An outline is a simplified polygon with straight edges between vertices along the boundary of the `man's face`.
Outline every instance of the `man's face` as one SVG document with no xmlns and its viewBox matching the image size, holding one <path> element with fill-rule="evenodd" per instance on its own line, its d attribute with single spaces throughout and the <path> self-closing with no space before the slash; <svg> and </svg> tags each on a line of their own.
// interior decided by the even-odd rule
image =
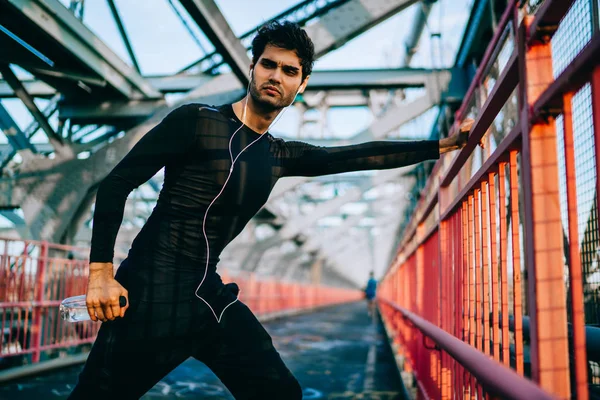
<svg viewBox="0 0 600 400">
<path fill-rule="evenodd" d="M 267 44 L 264 51 L 254 66 L 252 81 L 250 87 L 250 93 L 254 102 L 267 109 L 277 110 L 289 106 L 293 101 L 297 91 L 302 82 L 302 69 L 300 64 L 300 60 L 295 51 L 284 49 Z"/>
</svg>

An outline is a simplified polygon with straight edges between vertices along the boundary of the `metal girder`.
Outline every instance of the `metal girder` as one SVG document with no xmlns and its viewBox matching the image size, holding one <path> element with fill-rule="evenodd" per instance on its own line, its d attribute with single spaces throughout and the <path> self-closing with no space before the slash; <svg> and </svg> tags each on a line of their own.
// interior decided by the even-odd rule
<svg viewBox="0 0 600 400">
<path fill-rule="evenodd" d="M 481 30 L 488 25 L 483 23 L 484 20 L 489 17 L 489 13 L 488 8 L 491 4 L 489 0 L 474 0 L 472 7 L 472 11 L 466 26 L 465 33 L 463 37 L 456 56 L 455 63 L 456 66 L 462 68 L 468 63 L 473 51 L 473 45 L 476 41 L 481 39 Z M 481 51 L 485 51 L 487 44 L 485 46 L 481 46 Z"/>
<path fill-rule="evenodd" d="M 107 1 L 116 24 L 119 30 L 121 37 L 126 48 L 130 58 L 137 72 L 141 74 L 141 70 L 138 63 L 123 23 L 117 8 L 113 0 L 107 0 Z"/>
<path fill-rule="evenodd" d="M 270 195 L 268 200 L 267 205 L 274 200 L 285 193 L 309 181 L 319 181 L 324 183 L 329 182 L 333 180 L 337 181 L 341 180 L 339 176 L 335 175 L 330 175 L 326 176 L 309 178 L 300 176 L 296 176 L 278 180 Z M 366 177 L 362 179 L 367 179 Z"/>
<path fill-rule="evenodd" d="M 50 190 L 62 190 L 66 187 L 72 186 L 74 190 L 81 191 L 81 187 L 92 187 L 104 177 L 138 140 L 170 111 L 171 107 L 162 109 L 146 122 L 131 130 L 122 138 L 115 141 L 91 155 L 88 160 L 75 160 L 65 163 L 55 163 L 50 160 L 39 160 L 27 167 L 33 170 L 43 170 L 52 166 L 60 171 L 62 178 L 54 175 L 54 179 L 41 182 L 27 178 L 17 179 L 16 185 L 5 186 L 5 190 L 1 191 L 0 204 L 7 205 L 23 203 L 28 196 L 27 193 L 34 192 L 34 188 L 40 186 L 46 187 Z M 44 208 L 36 201 L 31 201 L 32 208 L 23 209 L 29 224 L 41 224 L 40 228 L 32 231 L 41 234 L 55 234 L 59 237 L 63 236 L 60 227 L 63 221 L 68 220 L 68 214 L 71 207 L 64 209 L 62 213 L 56 214 L 52 212 L 39 212 Z M 280 180 L 275 187 L 270 199 L 274 198 L 286 191 L 308 180 L 308 178 L 289 178 Z M 374 132 L 380 132 L 377 137 L 382 138 L 381 129 L 370 129 Z M 182 103 L 197 100 L 192 97 L 187 97 Z M 388 113 L 394 113 L 398 119 L 398 110 L 390 109 Z M 78 196 L 72 196 L 69 200 L 77 202 Z M 237 96 L 236 91 L 229 92 L 229 96 Z M 57 200 L 62 197 L 55 195 L 51 197 Z M 218 87 L 213 88 L 218 94 Z M 40 238 L 51 239 L 53 236 Z M 15 186 L 23 188 L 19 191 Z M 89 168 L 93 173 L 86 172 Z M 10 182 L 0 182 L 6 185 Z M 48 228 L 42 229 L 47 224 Z M 380 123 L 376 121 L 374 125 Z M 55 189 L 50 189 L 51 185 Z"/>
<path fill-rule="evenodd" d="M 300 215 L 291 219 L 278 231 L 278 235 L 283 239 L 289 240 L 307 229 L 317 222 L 318 220 L 335 212 L 339 211 L 340 207 L 350 202 L 356 201 L 361 199 L 364 191 L 357 187 L 349 190 L 344 195 L 336 197 L 329 201 L 318 205 L 309 215 Z"/>
<path fill-rule="evenodd" d="M 348 41 L 361 34 L 375 25 L 418 2 L 420 0 L 352 0 L 330 11 L 321 17 L 318 22 L 304 28 L 315 44 L 315 51 L 317 58 L 331 51 L 340 47 Z"/>
<path fill-rule="evenodd" d="M 352 139 L 359 142 L 371 140 L 378 140 L 383 138 L 395 129 L 399 128 L 403 124 L 421 115 L 439 103 L 441 95 L 439 91 L 435 92 L 429 91 L 426 94 L 408 103 L 401 104 L 392 106 L 384 115 L 379 118 L 368 128 L 357 135 Z"/>
<path fill-rule="evenodd" d="M 212 104 L 219 104 L 235 101 L 245 95 L 245 89 L 233 74 L 223 74 L 215 77 L 189 93 L 175 105 L 161 107 L 155 110 L 155 114 L 143 123 L 130 130 L 121 138 L 115 140 L 93 154 L 87 160 L 36 160 L 21 166 L 19 173 L 15 178 L 0 180 L 0 205 L 22 204 L 26 220 L 36 238 L 56 241 L 60 241 L 74 214 L 74 210 L 81 204 L 88 190 L 92 190 L 129 151 L 138 140 L 178 105 L 196 101 Z M 349 0 L 343 7 L 351 5 L 365 12 L 350 24 L 350 28 L 345 27 L 349 9 L 340 7 L 331 10 L 318 21 L 306 29 L 314 29 L 313 41 L 318 54 L 323 54 L 345 41 L 363 32 L 394 13 L 407 7 L 417 1 Z M 36 0 L 31 2 L 39 10 L 43 10 Z M 72 24 L 81 24 L 71 14 Z M 11 4 L 18 2 L 25 4 L 25 0 L 10 0 Z M 74 42 L 83 45 L 69 34 Z M 35 178 L 27 173 L 36 172 Z M 47 0 L 53 4 L 57 4 L 56 0 Z M 59 20 L 54 26 L 61 26 Z"/>
<path fill-rule="evenodd" d="M 312 252 L 319 251 L 324 246 L 337 240 L 341 236 L 347 234 L 348 230 L 357 224 L 363 216 L 361 215 L 354 215 L 345 219 L 343 223 L 339 226 L 335 228 L 329 229 L 322 234 L 311 236 L 303 245 L 303 250 L 307 252 Z"/>
<path fill-rule="evenodd" d="M 386 1 L 382 0 L 374 1 L 365 1 L 354 0 L 346 2 L 342 5 L 336 8 L 331 9 L 316 23 L 306 28 L 309 34 L 314 31 L 313 41 L 315 44 L 315 49 L 319 55 L 323 54 L 331 50 L 331 41 L 344 43 L 351 38 L 363 32 L 384 19 L 402 10 L 416 2 L 416 0 L 406 1 L 407 0 Z M 345 21 L 345 17 L 356 16 L 352 23 L 345 23 L 341 25 L 341 21 Z M 188 2 L 192 1 L 201 5 L 200 0 L 183 0 Z M 389 82 L 389 85 L 403 85 L 403 83 L 399 83 Z M 364 76 L 359 76 L 358 82 L 364 80 Z M 244 72 L 244 77 L 246 75 L 247 68 Z M 311 79 L 316 79 L 319 77 L 312 77 Z"/>
<path fill-rule="evenodd" d="M 445 70 L 435 70 L 416 68 L 396 68 L 394 69 L 374 69 L 352 70 L 332 70 L 314 71 L 311 75 L 306 90 L 310 91 L 356 89 L 360 90 L 383 89 L 412 88 L 424 87 L 432 75 L 445 75 L 439 79 L 448 79 L 450 72 Z"/>
<path fill-rule="evenodd" d="M 7 149 L 4 145 L 0 145 L 2 162 L 0 168 L 3 169 L 13 158 L 18 152 L 10 146 Z M 60 98 L 60 95 L 56 95 L 49 101 L 42 111 L 43 115 L 48 118 L 56 112 L 58 102 Z M 23 132 L 24 137 L 30 139 L 39 128 L 38 122 L 34 119 L 25 129 Z M 43 153 L 49 153 L 54 152 L 54 147 L 50 142 L 42 145 L 46 149 L 44 150 L 40 149 L 39 144 L 35 146 L 37 151 Z M 30 158 L 30 151 L 25 151 L 20 153 L 24 162 L 27 162 Z"/>
<path fill-rule="evenodd" d="M 424 0 L 419 7 L 415 21 L 413 23 L 412 29 L 405 42 L 405 55 L 402 61 L 402 65 L 405 66 L 409 65 L 414 55 L 417 51 L 419 42 L 427 22 L 432 6 L 437 0 Z"/>
<path fill-rule="evenodd" d="M 329 9 L 325 14 L 321 15 L 318 21 L 306 27 L 306 31 L 313 41 L 315 52 L 317 58 L 339 47 L 348 41 L 395 14 L 407 8 L 420 0 L 349 0 L 335 8 Z M 241 85 L 232 74 L 224 74 L 214 78 L 221 84 L 227 86 L 229 90 L 245 90 L 245 86 Z M 204 93 L 202 87 L 196 94 L 201 97 Z"/>
<path fill-rule="evenodd" d="M 164 98 L 159 100 L 135 101 L 107 101 L 96 104 L 63 103 L 59 109 L 59 119 L 70 119 L 72 124 L 79 124 L 83 125 L 96 124 L 109 124 L 114 123 L 120 120 L 133 119 L 146 119 L 154 113 L 156 109 L 166 105 Z"/>
<path fill-rule="evenodd" d="M 450 70 L 435 70 L 419 68 L 390 68 L 386 69 L 333 70 L 313 71 L 306 88 L 306 92 L 319 91 L 325 90 L 330 91 L 337 90 L 341 91 L 352 90 L 389 89 L 397 88 L 424 87 L 432 76 L 440 75 L 440 79 L 447 81 L 450 74 Z M 147 80 L 162 91 L 167 92 L 188 91 L 200 86 L 208 79 L 212 78 L 205 75 L 177 75 L 173 76 L 146 76 Z"/>
<path fill-rule="evenodd" d="M 323 104 L 328 107 L 345 106 L 368 106 L 367 90 L 384 90 L 413 87 L 413 88 L 424 87 L 434 79 L 447 82 L 450 76 L 450 72 L 446 70 L 437 70 L 403 68 L 395 69 L 348 70 L 342 71 L 313 71 L 305 92 L 302 96 L 303 102 L 312 107 Z M 179 75 L 175 76 L 146 76 L 147 81 L 163 93 L 188 92 L 203 85 L 214 78 L 206 75 Z M 115 106 L 122 115 L 140 116 L 144 113 L 150 116 L 153 110 L 150 106 L 157 106 L 163 104 L 162 100 L 154 101 L 135 101 L 123 102 L 115 101 Z M 50 97 L 55 94 L 55 90 L 50 86 L 40 81 L 28 79 L 21 82 L 29 94 L 34 97 Z M 6 82 L 0 81 L 0 98 L 7 98 L 14 97 L 14 93 L 11 88 Z M 87 111 L 83 107 L 81 113 L 87 115 L 92 110 L 98 109 L 97 105 L 89 105 Z M 73 105 L 68 113 L 77 115 L 77 106 Z M 101 109 L 100 115 L 107 113 Z"/>
<path fill-rule="evenodd" d="M 175 75 L 173 76 L 148 76 L 144 77 L 150 84 L 162 93 L 176 93 L 187 92 L 200 86 L 214 78 L 213 76 L 205 75 Z M 51 97 L 57 93 L 53 87 L 40 80 L 29 79 L 25 79 L 21 81 L 29 94 L 33 97 L 38 97 L 42 98 Z M 16 96 L 8 84 L 4 81 L 0 79 L 0 98 L 12 98 Z"/>
<path fill-rule="evenodd" d="M 180 75 L 166 76 L 147 76 L 146 79 L 155 87 L 163 93 L 169 93 L 188 92 L 201 86 L 215 77 L 203 74 L 197 75 L 188 75 L 178 74 Z"/>
<path fill-rule="evenodd" d="M 349 1 L 350 0 L 304 0 L 270 19 L 273 21 L 293 21 L 303 26 L 309 21 L 319 17 L 331 10 Z M 196 71 L 199 67 L 203 69 L 200 72 L 207 72 L 211 73 L 220 66 L 222 65 L 222 60 L 218 60 L 218 53 L 214 52 L 207 55 L 182 69 L 180 73 L 192 71 Z M 245 48 L 249 50 L 251 46 L 251 41 L 255 33 L 260 26 L 258 26 L 243 34 L 240 38 Z"/>
<path fill-rule="evenodd" d="M 0 214 L 14 225 L 14 227 L 8 231 L 2 231 L 3 237 L 10 237 L 21 238 L 29 234 L 29 229 L 25 222 L 26 221 L 13 210 L 1 210 Z"/>
<path fill-rule="evenodd" d="M 282 195 L 288 191 L 293 189 L 298 186 L 308 181 L 308 178 L 304 177 L 291 177 L 284 179 L 280 179 L 275 185 L 268 199 L 267 203 L 277 198 Z"/>
<path fill-rule="evenodd" d="M 31 238 L 59 242 L 63 239 L 66 230 L 80 205 L 88 195 L 88 191 L 94 191 L 97 185 L 147 132 L 155 126 L 172 110 L 182 104 L 201 100 L 192 93 L 173 106 L 165 106 L 155 112 L 153 116 L 129 131 L 122 138 L 118 138 L 92 154 L 86 159 L 34 159 L 20 165 L 19 172 L 14 178 L 0 178 L 0 207 L 14 207 L 19 204 L 23 211 L 26 222 L 31 231 Z M 207 92 L 215 97 L 217 103 L 234 101 L 239 95 L 239 91 L 227 92 L 227 87 L 215 87 Z M 210 82 L 218 85 L 218 78 Z M 70 231 L 77 231 L 71 226 Z"/>
<path fill-rule="evenodd" d="M 84 11 L 85 7 L 84 6 L 84 1 L 86 0 L 70 0 L 69 10 L 75 15 L 78 19 L 83 20 Z"/>
<path fill-rule="evenodd" d="M 310 236 L 306 242 L 302 243 L 300 249 L 307 253 L 319 252 L 323 254 L 328 254 L 328 251 L 323 248 L 331 243 L 340 243 L 339 235 L 347 235 L 348 229 L 355 225 L 363 218 L 367 216 L 371 216 L 370 211 L 365 214 L 349 216 L 339 227 L 328 229 L 322 233 Z M 267 250 L 284 242 L 288 238 L 282 238 L 277 235 L 267 240 L 253 244 L 250 251 L 242 264 L 250 270 L 258 269 L 263 255 Z M 385 176 L 373 178 L 373 186 L 380 185 L 393 178 L 393 174 L 400 174 L 397 176 L 405 176 L 402 172 L 393 170 L 389 171 L 378 171 Z M 398 217 L 396 218 L 385 217 L 386 225 L 393 225 L 393 230 L 397 230 L 398 222 L 403 212 L 397 211 Z M 395 199 L 377 202 L 381 210 L 388 203 L 392 202 L 395 204 L 399 202 Z M 394 243 L 390 240 L 380 246 L 388 253 Z M 315 211 L 320 214 L 326 215 L 325 211 L 320 211 L 318 208 L 309 215 L 314 215 Z M 336 208 L 332 206 L 328 206 L 324 204 L 321 209 L 329 208 L 335 212 Z M 287 223 L 294 224 L 294 218 Z M 353 201 L 353 198 L 348 198 L 348 201 Z M 329 204 L 335 204 L 333 199 Z M 307 227 L 300 227 L 297 229 L 304 229 Z M 239 242 L 234 245 L 239 247 Z M 327 256 L 331 259 L 331 253 Z M 296 217 L 297 221 L 301 217 Z"/>
<path fill-rule="evenodd" d="M 0 13 L 4 18 L 0 17 L 0 23 L 9 27 L 16 26 L 12 30 L 19 33 L 20 37 L 33 47 L 40 50 L 54 62 L 56 68 L 77 66 L 80 71 L 92 72 L 104 81 L 112 90 L 123 98 L 159 98 L 163 95 L 156 90 L 135 71 L 124 62 L 65 7 L 57 0 L 7 0 L 0 3 Z M 10 56 L 18 57 L 18 55 L 2 54 L 0 58 L 9 58 L 5 61 L 12 62 Z M 24 68 L 41 66 L 40 62 L 34 65 L 20 65 Z"/>
<path fill-rule="evenodd" d="M 24 134 L 1 103 L 0 106 L 0 128 L 6 136 L 9 142 L 9 149 L 1 149 L 2 154 L 10 153 L 11 150 L 20 151 L 27 150 L 33 153 L 37 153 L 36 149 L 30 142 L 26 135 Z"/>
<path fill-rule="evenodd" d="M 229 26 L 226 20 L 213 0 L 180 0 L 180 2 L 212 43 L 230 67 L 233 73 L 244 87 L 248 86 L 249 78 L 250 59 L 247 55 L 245 48 Z"/>
<path fill-rule="evenodd" d="M 450 71 L 440 71 L 401 69 L 397 70 L 337 71 L 334 75 L 326 71 L 315 72 L 311 78 L 307 87 L 307 105 L 315 105 L 319 100 L 309 94 L 316 90 L 335 90 L 339 93 L 346 88 L 352 90 L 363 85 L 364 89 L 377 87 L 381 88 L 390 87 L 425 87 L 428 95 L 421 100 L 427 101 L 425 110 L 420 109 L 422 103 L 415 102 L 416 108 L 407 109 L 403 121 L 407 121 L 417 116 L 438 102 L 441 96 L 440 91 L 446 88 L 451 77 Z M 60 110 L 61 118 L 70 118 L 77 122 L 93 123 L 122 118 L 144 118 L 150 116 L 158 106 L 165 104 L 164 100 L 155 100 L 153 101 L 125 101 L 106 102 L 100 105 L 94 104 L 87 105 L 75 104 L 64 104 Z M 338 100 L 338 105 L 357 105 L 358 100 L 350 98 L 347 104 L 342 103 L 342 100 Z M 194 83 L 210 85 L 213 81 L 200 80 Z M 362 103 L 368 104 L 368 99 L 362 94 Z M 165 78 L 175 84 L 176 78 Z M 313 76 L 316 78 L 316 83 L 312 87 Z M 344 79 L 348 79 L 348 83 L 344 84 Z M 182 78 L 189 82 L 189 78 Z M 222 80 L 226 79 L 224 75 Z"/>
<path fill-rule="evenodd" d="M 11 222 L 15 225 L 24 225 L 25 223 L 24 219 L 18 215 L 16 213 L 14 210 L 0 210 L 0 214 Z"/>
<path fill-rule="evenodd" d="M 294 104 L 304 104 L 309 108 L 316 108 L 322 106 L 329 108 L 338 107 L 352 107 L 369 106 L 369 93 L 363 90 L 334 90 L 325 92 L 323 91 L 305 91 L 302 95 L 301 99 Z"/>
<path fill-rule="evenodd" d="M 241 262 L 242 269 L 249 271 L 255 271 L 258 267 L 260 261 L 266 251 L 275 246 L 283 243 L 285 240 L 278 235 L 276 235 L 265 240 L 259 242 L 252 246 Z"/>
<path fill-rule="evenodd" d="M 299 250 L 288 254 L 286 254 L 277 261 L 280 266 L 272 271 L 271 275 L 279 277 L 284 280 L 292 280 L 292 278 L 297 272 L 305 263 L 302 259 L 305 253 Z M 314 257 L 310 257 L 313 258 L 312 262 L 323 262 L 320 260 L 315 260 Z"/>
<path fill-rule="evenodd" d="M 371 188 L 401 176 L 407 167 L 393 169 L 380 171 L 367 182 L 360 186 L 349 190 L 342 196 L 336 197 L 326 202 L 320 204 L 308 215 L 299 215 L 288 220 L 282 228 L 277 231 L 276 235 L 256 244 L 247 256 L 243 263 L 244 267 L 252 271 L 257 268 L 261 258 L 265 251 L 272 247 L 280 244 L 287 240 L 291 240 L 313 225 L 320 219 L 337 211 L 341 206 L 354 201 L 360 200 L 364 192 Z"/>
<path fill-rule="evenodd" d="M 424 113 L 439 102 L 440 95 L 439 90 L 435 90 L 429 85 L 426 94 L 409 103 L 397 105 L 388 109 L 384 115 L 374 121 L 371 126 L 347 141 L 343 144 L 360 143 L 372 140 L 379 140 L 384 139 L 386 135 L 403 124 Z M 309 180 L 308 178 L 300 177 L 281 179 L 275 185 L 267 203 L 266 207 L 269 207 L 269 203 L 275 198 Z M 442 85 L 446 82 L 441 81 Z"/>
<path fill-rule="evenodd" d="M 314 255 L 307 254 L 297 248 L 296 250 L 282 254 L 276 253 L 266 255 L 262 261 L 261 267 L 255 271 L 260 275 L 277 276 L 284 276 L 286 272 L 291 272 L 288 270 L 300 267 L 306 264 L 307 262 L 306 258 L 314 259 Z"/>
<path fill-rule="evenodd" d="M 34 102 L 32 97 L 27 93 L 25 89 L 11 69 L 9 65 L 4 65 L 0 64 L 0 72 L 4 78 L 16 95 L 23 103 L 46 134 L 49 140 L 55 148 L 57 152 L 61 150 L 64 141 L 63 138 L 58 135 L 50 125 L 44 114 L 42 113 Z"/>
<path fill-rule="evenodd" d="M 348 234 L 350 228 L 357 226 L 361 219 L 367 217 L 376 217 L 368 212 L 360 215 L 354 215 L 346 219 L 340 226 L 326 230 L 325 232 L 311 236 L 303 245 L 302 249 L 308 252 L 313 252 L 317 251 L 331 259 L 335 259 L 336 254 L 340 249 L 349 245 L 357 246 L 363 243 L 354 236 Z M 397 228 L 396 221 L 399 217 L 386 214 L 380 216 L 385 219 L 385 225 L 393 229 Z M 399 212 L 394 212 L 395 215 L 402 214 Z M 364 234 L 370 235 L 370 233 L 365 232 Z M 385 237 L 387 235 L 379 235 Z"/>
<path fill-rule="evenodd" d="M 41 81 L 28 79 L 21 81 L 25 89 L 32 97 L 39 98 L 50 98 L 56 94 L 56 90 L 49 85 Z M 16 97 L 15 93 L 5 80 L 0 80 L 0 99 L 12 98 Z"/>
<path fill-rule="evenodd" d="M 161 188 L 161 187 L 157 181 L 153 178 L 151 178 L 148 182 L 148 183 L 157 194 L 160 192 Z"/>
</svg>

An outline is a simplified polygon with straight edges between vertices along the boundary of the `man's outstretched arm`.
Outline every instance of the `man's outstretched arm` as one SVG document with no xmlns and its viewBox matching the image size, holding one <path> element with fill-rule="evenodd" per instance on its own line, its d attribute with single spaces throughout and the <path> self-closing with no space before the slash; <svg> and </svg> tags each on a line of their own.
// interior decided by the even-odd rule
<svg viewBox="0 0 600 400">
<path fill-rule="evenodd" d="M 303 142 L 295 141 L 283 142 L 281 156 L 282 176 L 318 176 L 339 173 L 366 170 L 389 169 L 412 165 L 426 160 L 439 158 L 440 154 L 459 149 L 465 146 L 467 141 L 469 132 L 473 122 L 469 120 L 462 124 L 459 133 L 451 137 L 438 140 L 404 141 L 373 141 L 354 145 L 329 147 L 315 146 Z"/>
</svg>

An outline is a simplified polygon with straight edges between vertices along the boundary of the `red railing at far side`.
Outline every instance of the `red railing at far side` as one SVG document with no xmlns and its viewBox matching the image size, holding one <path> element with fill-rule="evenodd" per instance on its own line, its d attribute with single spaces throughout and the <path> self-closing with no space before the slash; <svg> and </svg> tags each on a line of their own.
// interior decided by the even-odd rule
<svg viewBox="0 0 600 400">
<path fill-rule="evenodd" d="M 51 244 L 47 242 L 26 241 L 0 238 L 0 323 L 3 331 L 0 337 L 0 369 L 36 363 L 84 351 L 95 339 L 100 323 L 87 321 L 73 323 L 64 321 L 59 317 L 59 305 L 64 298 L 86 294 L 89 248 Z M 364 295 L 361 291 L 314 284 L 288 282 L 279 280 L 258 278 L 254 273 L 244 273 L 233 276 L 225 270 L 218 270 L 224 282 L 235 281 L 241 289 L 239 298 L 260 318 L 293 311 L 308 310 L 317 307 L 359 300 Z M 114 262 L 116 268 L 126 256 L 116 254 Z"/>
</svg>

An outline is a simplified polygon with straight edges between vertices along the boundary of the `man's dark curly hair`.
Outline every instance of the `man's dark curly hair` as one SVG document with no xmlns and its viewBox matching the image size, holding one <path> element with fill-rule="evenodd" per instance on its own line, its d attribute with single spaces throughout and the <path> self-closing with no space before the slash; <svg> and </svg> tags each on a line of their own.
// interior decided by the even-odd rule
<svg viewBox="0 0 600 400">
<path fill-rule="evenodd" d="M 300 59 L 300 63 L 302 68 L 302 81 L 311 74 L 314 61 L 314 46 L 312 41 L 304 30 L 298 24 L 288 21 L 281 22 L 275 21 L 271 21 L 259 28 L 257 33 L 252 42 L 252 61 L 255 65 L 268 44 L 281 48 L 289 50 L 294 50 Z"/>
</svg>

